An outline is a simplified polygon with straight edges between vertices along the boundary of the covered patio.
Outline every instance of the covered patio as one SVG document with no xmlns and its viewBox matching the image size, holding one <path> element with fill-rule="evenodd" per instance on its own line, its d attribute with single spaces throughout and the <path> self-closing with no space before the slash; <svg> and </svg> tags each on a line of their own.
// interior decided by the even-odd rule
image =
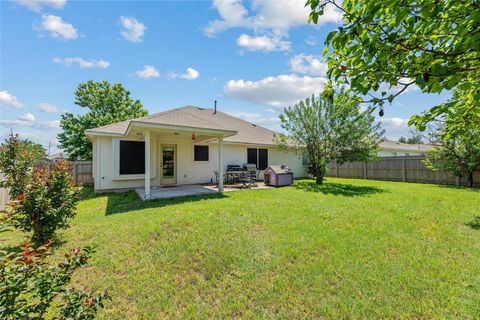
<svg viewBox="0 0 480 320">
<path fill-rule="evenodd" d="M 131 121 L 127 133 L 138 137 L 145 142 L 145 174 L 141 176 L 145 179 L 143 188 L 137 188 L 136 190 L 140 197 L 145 200 L 178 197 L 184 196 L 210 194 L 224 191 L 224 183 L 223 179 L 224 165 L 224 157 L 223 138 L 236 134 L 236 131 L 232 131 L 221 129 L 208 129 L 196 127 L 190 127 Z M 170 181 L 160 175 L 167 170 L 165 160 L 162 164 L 162 158 L 154 161 L 155 157 L 153 153 L 157 153 L 155 146 L 158 143 L 166 145 L 160 141 L 171 141 L 170 145 L 175 155 L 171 155 L 175 164 L 171 169 L 176 175 L 177 167 L 177 159 L 184 155 L 177 156 L 177 146 L 188 143 L 191 144 L 193 139 L 197 143 L 209 141 L 213 141 L 217 142 L 218 152 L 218 170 L 220 177 L 217 190 L 196 184 L 182 184 L 178 182 L 178 177 Z M 157 173 L 165 182 L 161 181 L 159 186 L 152 186 L 152 179 Z M 160 172 L 156 173 L 154 168 L 159 167 Z"/>
</svg>

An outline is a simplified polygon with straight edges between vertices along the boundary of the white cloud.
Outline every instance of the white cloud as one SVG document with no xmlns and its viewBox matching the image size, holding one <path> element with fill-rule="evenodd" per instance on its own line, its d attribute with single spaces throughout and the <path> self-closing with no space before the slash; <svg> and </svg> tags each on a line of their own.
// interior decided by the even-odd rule
<svg viewBox="0 0 480 320">
<path fill-rule="evenodd" d="M 92 59 L 86 60 L 79 57 L 70 57 L 62 58 L 55 57 L 52 62 L 62 64 L 66 66 L 71 66 L 72 64 L 76 64 L 81 68 L 100 68 L 102 69 L 107 68 L 110 66 L 110 62 L 105 60 L 96 60 Z"/>
<path fill-rule="evenodd" d="M 131 42 L 142 42 L 145 31 L 147 28 L 145 25 L 136 19 L 131 17 L 125 17 L 123 16 L 120 18 L 123 29 L 122 28 L 121 34 L 125 39 Z"/>
<path fill-rule="evenodd" d="M 291 58 L 289 62 L 290 67 L 293 72 L 301 73 L 306 74 L 317 76 L 323 76 L 325 77 L 328 70 L 328 64 L 322 60 L 317 56 L 312 55 L 298 54 Z"/>
<path fill-rule="evenodd" d="M 51 37 L 66 40 L 76 39 L 78 36 L 77 31 L 72 24 L 67 23 L 63 21 L 61 17 L 53 15 L 42 15 L 42 21 L 39 29 L 49 32 Z"/>
<path fill-rule="evenodd" d="M 19 120 L 31 122 L 37 121 L 36 120 L 33 114 L 31 113 L 26 113 L 18 117 Z"/>
<path fill-rule="evenodd" d="M 16 97 L 9 93 L 5 90 L 1 91 L 0 92 L 0 105 L 3 106 L 7 106 L 15 108 L 22 108 L 23 106 L 23 104 L 19 101 L 18 101 Z"/>
<path fill-rule="evenodd" d="M 53 113 L 58 112 L 60 111 L 58 107 L 52 104 L 46 103 L 41 103 L 37 108 L 39 111 L 47 113 Z"/>
<path fill-rule="evenodd" d="M 395 94 L 397 93 L 405 87 L 401 84 L 406 84 L 410 83 L 414 80 L 413 79 L 403 77 L 405 78 L 400 78 L 397 82 L 398 84 L 390 88 L 390 85 L 386 83 L 382 83 L 377 91 L 378 92 L 387 92 L 387 95 L 391 94 Z M 415 84 L 408 86 L 406 90 L 401 93 L 400 95 L 410 92 L 420 91 L 419 90 L 421 89 Z"/>
<path fill-rule="evenodd" d="M 387 118 L 381 119 L 381 121 L 385 126 L 401 128 L 402 127 L 408 127 L 408 120 L 410 119 L 406 119 L 395 117 L 391 117 L 393 118 Z"/>
<path fill-rule="evenodd" d="M 135 75 L 140 78 L 147 79 L 157 77 L 161 76 L 160 75 L 159 71 L 153 66 L 151 65 L 144 65 L 143 69 L 139 70 L 135 72 Z"/>
<path fill-rule="evenodd" d="M 193 80 L 197 79 L 200 75 L 200 73 L 196 70 L 194 68 L 188 67 L 185 72 L 186 73 L 181 74 L 175 71 L 170 71 L 167 73 L 167 77 L 170 79 L 180 78 L 182 79 L 189 80 Z M 214 81 L 217 79 L 213 80 Z"/>
<path fill-rule="evenodd" d="M 290 50 L 290 42 L 282 40 L 279 36 L 270 37 L 268 36 L 250 36 L 246 34 L 242 34 L 237 40 L 237 44 L 242 47 L 250 51 L 261 51 L 265 52 L 276 51 L 286 51 Z"/>
<path fill-rule="evenodd" d="M 230 112 L 225 112 L 230 115 L 244 120 L 257 125 L 273 127 L 271 126 L 278 126 L 280 123 L 280 119 L 277 117 L 266 117 L 259 113 L 244 112 L 234 111 L 228 111 Z"/>
<path fill-rule="evenodd" d="M 234 99 L 242 100 L 258 104 L 264 104 L 279 109 L 293 105 L 302 99 L 308 98 L 313 94 L 317 94 L 321 92 L 327 80 L 321 77 L 312 77 L 306 76 L 300 77 L 296 75 L 280 75 L 278 76 L 270 76 L 256 81 L 238 80 L 232 80 L 228 81 L 224 88 L 224 92 L 227 97 Z"/>
<path fill-rule="evenodd" d="M 284 33 L 288 31 L 291 27 L 299 26 L 308 24 L 309 8 L 305 6 L 305 0 L 277 1 L 254 0 L 251 5 L 252 11 L 250 15 L 248 11 L 243 5 L 241 0 L 213 0 L 213 6 L 218 12 L 221 18 L 217 20 L 210 21 L 204 29 L 205 34 L 211 36 L 215 34 L 231 28 L 242 27 L 258 31 L 270 30 L 277 34 Z M 342 18 L 341 12 L 331 5 L 326 7 L 324 15 L 320 17 L 317 25 L 320 25 L 331 22 L 336 23 L 340 22 Z"/>
<path fill-rule="evenodd" d="M 208 35 L 212 35 L 219 32 L 223 31 L 229 28 L 238 27 L 243 27 L 247 24 L 248 18 L 248 12 L 243 6 L 240 0 L 213 0 L 213 6 L 218 12 L 222 19 L 218 20 L 210 21 L 204 29 L 204 32 Z"/>
<path fill-rule="evenodd" d="M 61 122 L 57 120 L 53 121 L 39 121 L 33 120 L 35 121 L 27 120 L 0 120 L 0 125 L 4 127 L 10 128 L 17 127 L 28 127 L 32 128 L 45 130 L 46 129 L 52 129 L 59 128 L 60 123 Z"/>
<path fill-rule="evenodd" d="M 188 68 L 187 68 L 185 73 L 179 76 L 181 78 L 187 80 L 192 80 L 197 79 L 200 75 L 200 73 L 196 70 L 190 67 Z"/>
<path fill-rule="evenodd" d="M 65 0 L 17 0 L 16 2 L 21 5 L 27 8 L 36 12 L 40 12 L 41 11 L 43 7 L 51 7 L 56 9 L 60 9 L 64 7 L 67 1 Z"/>
<path fill-rule="evenodd" d="M 389 118 L 383 118 L 377 119 L 382 123 L 382 127 L 384 128 L 386 132 L 385 134 L 387 138 L 393 139 L 397 139 L 401 136 L 408 136 L 410 131 L 408 124 L 409 119 L 402 118 L 396 117 L 393 117 Z"/>
</svg>

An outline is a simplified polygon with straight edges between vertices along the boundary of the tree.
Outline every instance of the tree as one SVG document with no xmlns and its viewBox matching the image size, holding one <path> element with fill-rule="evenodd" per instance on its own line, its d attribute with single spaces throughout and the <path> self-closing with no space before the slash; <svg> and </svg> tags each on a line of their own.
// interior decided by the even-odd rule
<svg viewBox="0 0 480 320">
<path fill-rule="evenodd" d="M 480 122 L 480 102 L 470 95 L 469 91 L 458 88 L 453 90 L 453 97 L 444 103 L 434 107 L 420 115 L 413 115 L 409 121 L 409 125 L 415 125 L 418 130 L 423 131 L 427 128 L 429 123 L 441 120 L 446 121 L 448 125 L 444 126 L 443 131 L 444 136 L 463 134 L 465 130 L 477 127 Z"/>
<path fill-rule="evenodd" d="M 89 139 L 85 136 L 84 131 L 93 128 L 131 119 L 148 115 L 148 111 L 143 107 L 139 100 L 132 100 L 128 91 L 119 83 L 112 85 L 108 81 L 99 82 L 89 81 L 79 85 L 75 92 L 75 104 L 83 108 L 90 109 L 86 114 L 76 116 L 71 113 L 64 113 L 61 117 L 60 125 L 63 130 L 58 136 L 59 143 L 59 147 L 69 154 L 69 159 L 74 160 L 78 159 L 85 160 L 92 160 L 92 145 Z"/>
<path fill-rule="evenodd" d="M 398 141 L 402 143 L 411 144 L 422 144 L 423 142 L 423 137 L 422 135 L 418 133 L 415 133 L 408 137 L 409 138 L 401 136 Z"/>
<path fill-rule="evenodd" d="M 467 112 L 462 112 L 467 106 L 448 102 L 444 105 L 448 106 L 441 115 L 431 120 L 438 124 L 436 129 L 430 130 L 429 137 L 431 143 L 436 146 L 428 151 L 426 160 L 424 162 L 426 166 L 434 170 L 443 170 L 448 171 L 459 177 L 467 176 L 467 187 L 473 187 L 473 172 L 480 169 L 480 121 L 472 121 Z"/>
<path fill-rule="evenodd" d="M 348 82 L 354 91 L 371 97 L 365 100 L 381 106 L 387 101 L 391 102 L 400 94 L 415 84 L 424 92 L 434 93 L 457 88 L 465 92 L 467 97 L 478 105 L 480 98 L 480 2 L 468 0 L 441 0 L 437 1 L 425 0 L 415 1 L 381 0 L 307 0 L 306 5 L 311 8 L 309 22 L 317 23 L 327 5 L 333 5 L 343 13 L 344 25 L 329 34 L 326 39 L 324 53 L 327 57 L 328 65 L 328 76 L 338 82 Z M 396 92 L 389 93 L 383 85 L 399 88 Z"/>
<path fill-rule="evenodd" d="M 294 106 L 284 109 L 284 114 L 280 115 L 281 125 L 286 132 L 277 137 L 276 144 L 282 149 L 295 152 L 305 151 L 308 157 L 309 167 L 309 172 L 316 177 L 317 184 L 321 184 L 326 172 L 327 164 L 332 161 L 343 163 L 349 161 L 366 161 L 376 157 L 378 146 L 383 134 L 380 123 L 376 123 L 371 109 L 361 112 L 359 106 L 360 101 L 358 97 L 350 96 L 348 92 L 342 91 L 333 94 L 331 90 L 326 90 L 324 94 L 316 99 L 313 95 L 311 99 L 305 99 Z"/>
</svg>

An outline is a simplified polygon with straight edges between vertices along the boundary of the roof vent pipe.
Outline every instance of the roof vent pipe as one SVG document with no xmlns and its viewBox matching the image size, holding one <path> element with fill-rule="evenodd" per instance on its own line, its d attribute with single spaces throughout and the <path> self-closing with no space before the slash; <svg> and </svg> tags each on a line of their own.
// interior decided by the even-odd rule
<svg viewBox="0 0 480 320">
<path fill-rule="evenodd" d="M 213 114 L 216 114 L 217 110 L 217 100 L 214 100 L 214 110 Z"/>
</svg>

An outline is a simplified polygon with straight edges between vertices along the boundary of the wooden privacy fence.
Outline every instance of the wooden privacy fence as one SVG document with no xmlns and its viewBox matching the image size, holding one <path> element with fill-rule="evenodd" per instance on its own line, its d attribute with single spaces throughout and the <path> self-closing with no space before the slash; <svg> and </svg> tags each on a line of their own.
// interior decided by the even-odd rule
<svg viewBox="0 0 480 320">
<path fill-rule="evenodd" d="M 76 161 L 71 161 L 71 173 L 72 179 L 76 185 L 83 185 L 88 186 L 93 185 L 92 166 L 92 161 L 82 161 L 78 160 Z M 5 206 L 9 199 L 8 189 L 4 188 L 0 188 L 0 210 L 5 209 Z M 38 165 L 44 165 L 49 167 L 49 170 L 56 163 L 52 162 L 47 162 L 43 162 Z M 4 177 L 0 171 L 0 181 L 3 181 Z"/>
<path fill-rule="evenodd" d="M 71 166 L 71 172 L 72 179 L 76 185 L 82 185 L 89 186 L 94 184 L 92 172 L 92 161 L 76 160 L 74 161 L 69 161 Z M 42 166 L 48 166 L 50 170 L 55 164 L 55 162 L 47 161 L 43 161 L 37 165 Z"/>
<path fill-rule="evenodd" d="M 346 163 L 339 165 L 332 163 L 328 164 L 327 176 L 334 177 L 367 179 L 378 180 L 397 181 L 425 183 L 452 185 L 466 185 L 467 177 L 457 178 L 450 173 L 440 170 L 436 171 L 426 168 L 422 161 L 426 158 L 422 156 L 400 156 L 398 157 L 386 157 L 370 162 L 356 162 Z M 480 172 L 474 172 L 474 186 L 480 186 Z"/>
</svg>

